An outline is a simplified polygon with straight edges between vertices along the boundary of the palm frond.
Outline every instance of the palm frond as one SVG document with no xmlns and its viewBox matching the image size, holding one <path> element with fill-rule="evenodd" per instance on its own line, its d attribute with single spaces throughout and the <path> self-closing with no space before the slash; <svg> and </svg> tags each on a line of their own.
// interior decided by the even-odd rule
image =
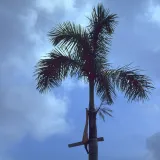
<svg viewBox="0 0 160 160">
<path fill-rule="evenodd" d="M 77 25 L 73 23 L 69 22 L 65 22 L 61 24 L 60 24 L 56 27 L 51 30 L 48 35 L 49 35 L 51 41 L 54 46 L 58 46 L 57 45 L 60 47 L 62 46 L 66 48 L 72 52 L 74 49 L 74 54 L 77 53 L 79 57 L 80 57 L 82 53 L 89 53 L 90 47 L 89 43 L 88 34 L 86 30 L 80 25 Z"/>
<path fill-rule="evenodd" d="M 144 75 L 140 74 L 140 70 L 138 69 L 133 69 L 128 66 L 130 65 L 126 65 L 126 66 L 118 68 L 119 69 L 115 69 L 107 70 L 106 72 L 112 79 L 113 83 L 117 86 L 117 88 L 125 93 L 125 97 L 127 97 L 129 102 L 130 101 L 137 100 L 137 101 L 141 100 L 145 100 L 149 98 L 148 95 L 150 94 L 150 90 L 155 88 L 153 86 L 153 85 L 149 77 Z"/>
<path fill-rule="evenodd" d="M 103 31 L 104 28 L 106 30 L 108 34 L 112 34 L 113 33 L 116 26 L 118 22 L 118 21 L 115 20 L 118 18 L 117 14 L 110 14 L 110 10 L 109 9 L 105 9 L 102 3 L 99 3 L 97 6 L 97 8 L 94 7 L 90 18 L 88 18 L 90 22 L 89 27 L 92 27 L 92 30 L 96 30 L 98 33 L 102 33 L 100 32 Z"/>
<path fill-rule="evenodd" d="M 100 2 L 97 7 L 97 8 L 94 7 L 90 18 L 88 18 L 89 20 L 89 25 L 88 27 L 90 31 L 90 41 L 91 41 L 94 53 L 101 52 L 99 53 L 107 54 L 109 51 L 109 47 L 111 43 L 111 36 L 114 31 L 115 28 L 117 24 L 116 18 L 117 20 L 117 15 L 115 14 L 110 14 L 110 13 L 109 9 L 105 9 L 103 5 Z"/>
<path fill-rule="evenodd" d="M 116 96 L 114 84 L 113 86 L 111 79 L 105 72 L 99 71 L 100 72 L 96 74 L 95 82 L 96 92 L 99 97 L 100 97 L 101 101 L 103 101 L 104 103 L 104 101 L 109 105 L 113 104 L 113 100 Z"/>
<path fill-rule="evenodd" d="M 106 57 L 109 52 L 109 48 L 111 44 L 111 40 L 116 26 L 118 22 L 116 20 L 118 15 L 114 14 L 111 14 L 109 10 L 105 9 L 102 4 L 98 4 L 97 8 L 93 8 L 92 14 L 89 18 L 89 24 L 86 29 L 79 25 L 75 25 L 74 23 L 68 22 L 63 23 L 52 29 L 48 34 L 52 43 L 56 48 L 50 53 L 45 57 L 40 60 L 35 67 L 36 67 L 34 75 L 37 81 L 37 89 L 42 92 L 49 90 L 53 87 L 59 86 L 61 83 L 68 75 L 73 76 L 77 76 L 78 79 L 83 77 L 85 81 L 94 80 L 96 91 L 102 102 L 104 102 L 108 105 L 113 104 L 113 101 L 116 96 L 115 89 L 116 87 L 120 90 L 124 92 L 129 101 L 138 100 L 143 100 L 148 99 L 148 95 L 150 92 L 150 90 L 154 88 L 150 79 L 150 78 L 144 75 L 140 74 L 138 69 L 132 69 L 127 66 L 116 69 L 110 69 L 108 61 Z M 101 107 L 99 113 L 103 117 L 104 114 L 110 113 L 110 111 L 105 109 Z"/>
<path fill-rule="evenodd" d="M 104 122 L 105 120 L 105 115 L 107 115 L 111 117 L 113 117 L 112 114 L 112 110 L 105 106 L 104 107 L 104 103 L 102 101 L 98 109 L 97 108 L 97 112 L 102 119 L 103 119 Z"/>
<path fill-rule="evenodd" d="M 61 83 L 67 76 L 69 73 L 71 76 L 75 75 L 82 76 L 81 68 L 81 64 L 80 63 L 77 59 L 72 59 L 74 58 L 69 55 L 66 55 L 64 50 L 62 49 L 58 49 L 58 48 L 52 51 L 53 52 L 48 53 L 48 56 L 46 56 L 39 61 L 35 67 L 36 67 L 35 71 L 34 76 L 36 76 L 37 84 L 37 88 L 41 93 L 52 88 L 53 87 L 59 86 Z"/>
</svg>

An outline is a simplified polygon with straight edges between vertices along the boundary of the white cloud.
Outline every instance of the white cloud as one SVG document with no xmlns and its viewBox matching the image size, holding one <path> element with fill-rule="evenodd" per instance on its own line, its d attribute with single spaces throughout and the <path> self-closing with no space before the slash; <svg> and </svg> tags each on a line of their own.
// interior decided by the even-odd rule
<svg viewBox="0 0 160 160">
<path fill-rule="evenodd" d="M 29 84 L 27 85 L 18 86 L 16 85 L 10 89 L 8 89 L 7 94 L 3 95 L 2 97 L 3 99 L 1 103 L 4 106 L 1 106 L 1 112 L 0 131 L 1 129 L 0 136 L 1 142 L 8 140 L 9 140 L 9 142 L 21 139 L 22 138 L 27 134 L 29 134 L 35 138 L 39 140 L 46 138 L 51 135 L 54 134 L 66 132 L 68 128 L 69 127 L 67 122 L 66 121 L 66 116 L 68 108 L 67 105 L 68 103 L 66 98 L 64 97 L 60 99 L 53 94 L 54 95 L 41 95 L 34 89 L 32 85 Z M 1 145 L 5 145 L 2 142 Z"/>
<path fill-rule="evenodd" d="M 76 16 L 74 20 L 75 20 L 75 23 L 79 24 L 85 27 L 86 26 L 88 25 L 88 21 L 87 17 L 89 17 L 91 13 L 93 7 L 91 3 L 90 5 L 89 1 L 88 4 L 87 2 L 83 8 L 80 9 L 82 10 L 77 10 Z"/>
<path fill-rule="evenodd" d="M 79 80 L 78 82 L 78 86 L 82 88 L 84 88 L 88 87 L 88 83 L 87 83 L 83 80 Z"/>
<path fill-rule="evenodd" d="M 76 85 L 73 79 L 69 78 L 67 78 L 62 84 L 62 86 L 65 90 L 70 91 L 76 87 Z"/>
<path fill-rule="evenodd" d="M 0 142 L 1 140 L 0 148 L 6 148 L 22 139 L 25 135 L 29 134 L 38 140 L 42 140 L 54 134 L 62 133 L 66 133 L 70 128 L 69 123 L 66 119 L 68 108 L 68 104 L 69 100 L 65 97 L 58 97 L 54 94 L 50 93 L 46 95 L 40 95 L 37 90 L 36 92 L 34 80 L 32 76 L 33 72 L 33 66 L 40 57 L 45 53 L 51 49 L 50 45 L 47 38 L 48 37 L 44 38 L 44 33 L 39 32 L 34 28 L 37 22 L 38 16 L 37 10 L 31 9 L 18 16 L 24 28 L 24 34 L 26 39 L 34 44 L 31 48 L 27 49 L 30 55 L 28 56 L 32 58 L 25 59 L 17 55 L 13 57 L 8 57 L 4 63 L 1 63 L 1 67 L 0 67 L 3 78 L 1 78 L 1 86 L 3 86 L 0 91 L 2 95 L 1 105 L 0 128 Z M 86 86 L 83 81 L 76 82 L 73 80 L 68 79 L 64 82 L 66 90 L 70 90 L 76 87 L 80 87 L 84 88 Z M 67 9 L 72 9 L 73 1 L 65 1 L 63 2 Z M 44 6 L 42 5 L 44 1 L 40 1 L 40 7 L 51 7 L 51 1 L 47 1 Z M 57 3 L 52 4 L 56 6 L 62 3 L 57 2 Z M 10 70 L 10 74 L 6 73 Z M 9 80 L 12 78 L 12 81 Z M 50 10 L 54 8 L 50 8 Z"/>
<path fill-rule="evenodd" d="M 147 12 L 145 14 L 149 21 L 151 22 L 158 23 L 156 24 L 160 25 L 160 5 L 159 4 L 155 4 L 153 0 L 150 0 L 149 3 Z"/>
<path fill-rule="evenodd" d="M 22 26 L 17 26 L 15 27 L 19 27 L 19 39 L 15 37 L 14 42 L 14 50 L 18 53 L 6 53 L 6 59 L 0 63 L 0 72 L 1 76 L 0 83 L 0 93 L 1 97 L 0 106 L 0 152 L 7 149 L 14 144 L 20 141 L 27 135 L 31 136 L 38 140 L 43 140 L 48 137 L 55 134 L 66 133 L 73 127 L 68 120 L 67 116 L 68 110 L 68 105 L 69 101 L 66 97 L 62 95 L 58 97 L 56 93 L 51 93 L 44 95 L 39 94 L 36 90 L 35 82 L 32 76 L 33 74 L 33 67 L 38 59 L 44 54 L 52 49 L 49 43 L 48 38 L 45 33 L 35 27 L 37 23 L 39 14 L 37 8 L 47 11 L 47 12 L 52 13 L 56 7 L 62 7 L 68 11 L 67 15 L 70 20 L 69 14 L 79 17 L 76 20 L 77 23 L 85 24 L 84 19 L 84 11 L 86 9 L 85 13 L 89 13 L 88 8 L 85 8 L 81 11 L 75 12 L 74 1 L 70 0 L 66 1 L 65 0 L 59 1 L 49 1 L 36 0 L 37 6 L 36 9 L 31 8 L 18 15 L 18 19 L 15 19 L 15 26 L 17 22 Z M 87 86 L 81 81 L 76 81 L 68 79 L 64 82 L 66 89 L 71 90 L 75 88 L 79 87 L 83 88 Z M 4 156 L 4 154 L 0 154 Z"/>
<path fill-rule="evenodd" d="M 55 1 L 51 0 L 36 0 L 36 7 L 40 9 L 46 11 L 44 12 L 52 13 L 56 10 L 54 9 L 61 8 L 64 10 L 70 10 L 68 11 L 74 10 L 74 5 L 75 1 L 73 0 L 53 0 Z"/>
<path fill-rule="evenodd" d="M 67 91 L 72 91 L 73 89 L 77 89 L 78 88 L 83 89 L 87 87 L 89 85 L 82 80 L 77 80 L 69 78 L 66 78 L 68 79 L 64 80 L 63 84 L 62 82 L 62 87 Z"/>
<path fill-rule="evenodd" d="M 45 95 L 41 95 L 36 89 L 35 82 L 33 78 L 33 67 L 41 55 L 37 53 L 45 53 L 48 46 L 49 46 L 45 39 L 43 41 L 43 33 L 36 32 L 35 26 L 37 22 L 38 13 L 34 10 L 29 10 L 20 15 L 18 20 L 20 20 L 23 27 L 23 33 L 24 37 L 21 38 L 26 41 L 18 41 L 16 42 L 18 45 L 14 48 L 16 52 L 21 52 L 18 54 L 11 53 L 11 57 L 8 52 L 8 57 L 0 63 L 0 72 L 1 76 L 0 83 L 0 97 L 1 95 L 0 108 L 0 152 L 7 149 L 12 145 L 20 141 L 27 135 L 31 136 L 38 140 L 43 140 L 48 137 L 55 134 L 66 133 L 68 132 L 71 126 L 66 117 L 68 109 L 69 100 L 63 96 L 59 97 L 53 93 L 49 93 Z M 31 47 L 25 48 L 25 42 L 33 45 Z M 29 54 L 23 58 L 26 53 Z M 21 47 L 19 50 L 19 44 Z"/>
<path fill-rule="evenodd" d="M 32 77 L 32 64 L 26 60 L 19 57 L 15 57 L 13 58 L 8 58 L 8 61 L 5 61 L 5 63 L 1 63 L 1 72 L 2 76 L 0 85 L 2 86 L 0 92 L 1 96 L 0 109 L 0 149 L 5 148 L 20 140 L 27 134 L 32 135 L 35 139 L 42 140 L 54 134 L 62 133 L 66 133 L 70 127 L 68 121 L 67 123 L 66 117 L 68 109 L 68 100 L 65 96 L 60 98 L 51 93 L 44 95 L 40 95 L 35 88 L 36 87 L 34 81 Z M 10 72 L 8 75 L 8 70 Z"/>
</svg>

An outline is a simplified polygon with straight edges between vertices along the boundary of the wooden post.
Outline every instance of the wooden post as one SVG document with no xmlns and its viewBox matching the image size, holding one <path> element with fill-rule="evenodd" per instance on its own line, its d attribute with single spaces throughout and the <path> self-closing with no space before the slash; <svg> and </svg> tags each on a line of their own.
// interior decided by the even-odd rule
<svg viewBox="0 0 160 160">
<path fill-rule="evenodd" d="M 75 147 L 79 146 L 84 145 L 85 148 L 87 153 L 89 153 L 87 145 L 90 143 L 90 140 L 88 140 L 88 110 L 86 107 L 86 120 L 83 136 L 82 141 L 70 144 L 68 144 L 68 146 L 69 148 L 74 147 Z M 97 140 L 98 142 L 103 141 L 104 141 L 104 138 L 102 137 L 101 137 L 97 138 Z"/>
<path fill-rule="evenodd" d="M 81 142 L 71 143 L 73 144 L 68 144 L 68 146 L 69 148 L 79 146 L 84 145 L 82 141 Z M 103 141 L 104 141 L 104 138 L 102 137 L 101 137 L 97 138 L 97 140 L 98 142 Z"/>
</svg>

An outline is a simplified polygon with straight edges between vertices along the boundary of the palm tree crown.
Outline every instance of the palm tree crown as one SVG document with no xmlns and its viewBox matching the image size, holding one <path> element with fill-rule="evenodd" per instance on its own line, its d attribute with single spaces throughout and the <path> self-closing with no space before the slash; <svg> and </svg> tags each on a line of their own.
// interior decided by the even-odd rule
<svg viewBox="0 0 160 160">
<path fill-rule="evenodd" d="M 130 101 L 135 100 L 143 100 L 147 99 L 151 89 L 153 88 L 151 80 L 147 76 L 140 74 L 138 69 L 133 69 L 128 66 L 121 67 L 116 69 L 112 69 L 108 61 L 107 57 L 109 50 L 113 33 L 117 24 L 117 14 L 110 14 L 110 11 L 105 9 L 102 4 L 98 4 L 97 8 L 93 8 L 92 15 L 88 18 L 89 24 L 85 29 L 80 25 L 75 24 L 70 22 L 67 22 L 60 24 L 49 32 L 49 36 L 54 48 L 50 53 L 39 61 L 36 66 L 35 73 L 36 78 L 37 82 L 37 88 L 41 93 L 55 87 L 59 86 L 64 79 L 69 75 L 71 76 L 75 76 L 79 79 L 83 79 L 87 82 L 94 81 L 96 92 L 100 99 L 108 104 L 112 104 L 114 99 L 116 96 L 115 88 L 117 88 L 125 93 L 125 95 Z"/>
</svg>

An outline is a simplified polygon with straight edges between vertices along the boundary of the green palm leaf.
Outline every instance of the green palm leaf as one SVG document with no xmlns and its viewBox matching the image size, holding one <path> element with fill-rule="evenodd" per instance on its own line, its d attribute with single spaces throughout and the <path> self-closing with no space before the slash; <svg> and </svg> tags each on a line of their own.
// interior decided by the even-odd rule
<svg viewBox="0 0 160 160">
<path fill-rule="evenodd" d="M 74 24 L 74 23 L 69 22 L 65 22 L 61 24 L 60 24 L 56 27 L 51 30 L 48 35 L 49 35 L 51 41 L 54 46 L 58 45 L 60 48 L 62 45 L 63 49 L 64 47 L 68 50 L 73 52 L 74 55 L 75 53 L 77 57 L 83 57 L 82 53 L 89 53 L 90 51 L 90 46 L 88 37 L 88 33 L 82 26 Z"/>
<path fill-rule="evenodd" d="M 105 106 L 108 104 L 102 101 L 100 105 L 97 109 L 97 112 L 104 122 L 105 120 L 105 115 L 112 117 L 113 117 L 112 114 L 112 110 Z"/>
<path fill-rule="evenodd" d="M 102 101 L 102 102 L 106 101 L 108 105 L 109 105 L 113 104 L 114 100 L 114 99 L 116 96 L 115 90 L 115 86 L 113 84 L 111 80 L 112 80 L 110 76 L 104 72 L 100 71 L 102 72 L 97 73 L 95 80 L 95 85 L 97 94 L 100 98 Z"/>
<path fill-rule="evenodd" d="M 138 69 L 133 69 L 128 66 L 130 65 L 126 65 L 126 66 L 118 68 L 119 69 L 112 69 L 108 71 L 106 71 L 106 75 L 107 74 L 111 77 L 113 82 L 119 90 L 120 90 L 125 93 L 125 97 L 129 98 L 128 99 L 128 101 L 132 101 L 134 100 L 138 101 L 141 100 L 145 100 L 149 98 L 148 95 L 152 89 L 154 89 L 153 85 L 149 77 L 141 74 L 139 72 L 141 71 Z"/>
<path fill-rule="evenodd" d="M 41 92 L 43 92 L 47 90 L 47 89 L 51 89 L 52 87 L 56 87 L 60 85 L 62 81 L 63 80 L 70 74 L 71 76 L 76 75 L 78 75 L 78 77 L 81 77 L 83 73 L 80 71 L 81 66 L 80 62 L 76 59 L 69 55 L 66 55 L 64 50 L 62 49 L 57 48 L 50 53 L 48 53 L 48 56 L 46 56 L 37 63 L 35 72 L 36 80 L 38 81 L 37 85 L 37 89 Z"/>
<path fill-rule="evenodd" d="M 110 13 L 109 9 L 105 9 L 103 5 L 102 4 L 98 4 L 97 8 L 93 8 L 93 10 L 90 18 L 89 19 L 89 25 L 88 27 L 90 31 L 90 40 L 92 44 L 93 50 L 95 54 L 100 54 L 98 53 L 104 54 L 106 55 L 109 51 L 109 47 L 111 43 L 111 36 L 114 32 L 115 26 L 116 28 L 117 23 L 116 18 L 117 20 L 117 15 L 115 14 L 110 14 Z"/>
</svg>

